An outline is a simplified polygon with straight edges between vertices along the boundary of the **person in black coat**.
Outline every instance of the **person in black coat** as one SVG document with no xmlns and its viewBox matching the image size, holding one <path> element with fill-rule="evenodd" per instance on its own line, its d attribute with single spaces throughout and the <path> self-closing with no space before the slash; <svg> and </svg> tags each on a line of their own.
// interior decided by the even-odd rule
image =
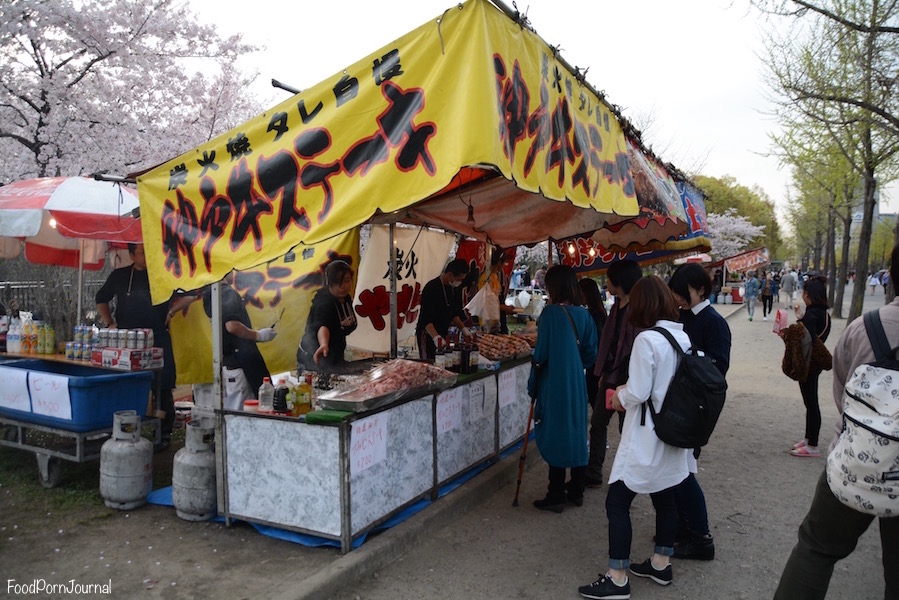
<svg viewBox="0 0 899 600">
<path fill-rule="evenodd" d="M 681 320 L 695 350 L 701 351 L 711 358 L 724 376 L 729 367 L 732 336 L 726 321 L 710 304 L 709 297 L 713 288 L 712 280 L 704 269 L 696 263 L 689 263 L 680 266 L 669 279 L 669 286 L 681 304 Z M 707 508 L 704 495 L 695 475 L 699 449 L 695 449 L 688 477 L 676 487 L 676 493 L 679 519 L 681 523 L 681 541 L 675 544 L 674 556 L 678 558 L 709 560 L 714 559 L 714 543 L 709 529 Z"/>
<path fill-rule="evenodd" d="M 796 307 L 796 313 L 799 322 L 805 326 L 813 341 L 816 336 L 823 342 L 827 341 L 831 328 L 831 321 L 828 313 L 829 305 L 827 297 L 827 279 L 822 276 L 813 276 L 803 283 L 802 298 L 805 308 L 804 313 L 799 303 Z M 807 457 L 819 457 L 818 442 L 821 425 L 821 414 L 818 395 L 818 383 L 820 371 L 810 371 L 806 379 L 799 382 L 800 391 L 806 410 L 805 437 L 794 445 L 791 451 L 792 456 Z"/>
</svg>

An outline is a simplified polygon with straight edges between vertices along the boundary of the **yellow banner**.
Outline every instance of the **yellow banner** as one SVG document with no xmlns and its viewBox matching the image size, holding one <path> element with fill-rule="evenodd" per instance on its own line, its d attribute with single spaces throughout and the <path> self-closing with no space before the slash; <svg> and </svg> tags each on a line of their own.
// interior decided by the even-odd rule
<svg viewBox="0 0 899 600">
<path fill-rule="evenodd" d="M 274 327 L 277 335 L 273 341 L 257 344 L 271 374 L 296 369 L 296 351 L 304 331 L 313 296 L 322 287 L 324 266 L 338 258 L 347 262 L 357 272 L 359 263 L 359 229 L 355 230 L 311 247 L 302 246 L 287 255 L 258 268 L 236 272 L 234 287 L 244 299 L 252 328 Z M 176 314 L 170 324 L 178 384 L 197 383 L 208 383 L 212 381 L 211 324 L 200 301 L 189 305 L 186 315 Z"/>
<path fill-rule="evenodd" d="M 219 280 L 233 267 L 246 269 L 281 256 L 299 243 L 314 244 L 364 223 L 379 211 L 388 213 L 416 203 L 444 189 L 464 166 L 493 165 L 520 188 L 601 212 L 632 216 L 638 212 L 622 128 L 614 114 L 555 58 L 554 51 L 530 30 L 523 28 L 485 0 L 471 0 L 406 35 L 323 82 L 287 100 L 246 123 L 154 169 L 138 179 L 143 231 L 154 302 L 164 301 L 178 288 L 188 290 Z"/>
</svg>

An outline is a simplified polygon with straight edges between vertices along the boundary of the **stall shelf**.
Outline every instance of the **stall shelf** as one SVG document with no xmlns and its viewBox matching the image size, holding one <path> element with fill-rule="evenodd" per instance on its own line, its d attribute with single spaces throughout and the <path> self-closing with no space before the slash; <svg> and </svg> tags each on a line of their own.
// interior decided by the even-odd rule
<svg viewBox="0 0 899 600">
<path fill-rule="evenodd" d="M 227 521 L 234 519 L 269 525 L 341 542 L 341 552 L 351 551 L 353 540 L 424 497 L 436 500 L 439 486 L 462 475 L 481 464 L 498 460 L 500 450 L 524 436 L 530 399 L 525 391 L 529 367 L 525 359 L 502 365 L 499 370 L 459 377 L 456 385 L 440 393 L 404 399 L 378 409 L 350 414 L 337 423 L 308 424 L 290 418 L 220 410 L 226 467 L 224 475 L 224 515 Z M 501 392 L 499 380 L 507 386 Z"/>
</svg>

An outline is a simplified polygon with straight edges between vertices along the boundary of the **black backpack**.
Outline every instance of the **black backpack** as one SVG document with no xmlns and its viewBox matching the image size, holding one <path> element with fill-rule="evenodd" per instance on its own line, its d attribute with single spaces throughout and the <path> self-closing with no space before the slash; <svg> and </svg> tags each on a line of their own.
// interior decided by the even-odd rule
<svg viewBox="0 0 899 600">
<path fill-rule="evenodd" d="M 652 415 L 656 433 L 660 440 L 670 445 L 682 448 L 699 448 L 707 443 L 719 417 L 725 401 L 727 386 L 724 376 L 715 365 L 712 359 L 691 349 L 685 353 L 670 332 L 660 326 L 651 329 L 664 335 L 678 354 L 678 365 L 660 411 L 656 414 L 651 399 L 643 403 L 641 425 L 645 425 L 645 413 L 647 406 Z"/>
</svg>

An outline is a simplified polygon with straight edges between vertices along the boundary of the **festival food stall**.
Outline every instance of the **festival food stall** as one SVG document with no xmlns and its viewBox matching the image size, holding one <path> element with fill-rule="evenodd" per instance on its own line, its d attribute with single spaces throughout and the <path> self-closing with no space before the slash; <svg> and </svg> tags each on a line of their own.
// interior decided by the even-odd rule
<svg viewBox="0 0 899 600">
<path fill-rule="evenodd" d="M 506 248 L 571 237 L 596 238 L 608 249 L 625 251 L 635 235 L 667 241 L 686 231 L 683 208 L 671 207 L 669 217 L 635 224 L 641 210 L 630 162 L 649 153 L 617 110 L 530 28 L 526 18 L 500 2 L 468 0 L 307 91 L 303 91 L 252 120 L 138 177 L 144 240 L 154 302 L 166 301 L 174 292 L 216 283 L 234 268 L 253 323 L 277 323 L 277 340 L 260 348 L 271 371 L 291 369 L 313 291 L 321 285 L 323 268 L 336 257 L 351 264 L 357 273 L 354 307 L 369 350 L 396 356 L 397 340 L 417 322 L 422 285 L 440 273 L 459 236 Z M 495 360 L 476 372 L 397 389 L 387 402 L 374 394 L 349 411 L 315 411 L 300 419 L 221 410 L 220 392 L 216 394 L 219 511 L 222 515 L 337 540 L 345 552 L 364 533 L 421 498 L 436 498 L 442 484 L 497 458 L 524 435 L 530 400 L 525 390 L 530 364 L 520 340 L 498 338 Z M 174 346 L 217 335 L 201 312 L 193 308 L 173 321 Z M 191 360 L 177 359 L 180 383 L 187 372 L 220 385 L 216 356 L 193 374 L 199 353 L 192 345 Z M 672 178 L 658 160 L 644 175 L 668 186 Z M 359 250 L 359 227 L 373 225 L 363 254 Z"/>
</svg>

